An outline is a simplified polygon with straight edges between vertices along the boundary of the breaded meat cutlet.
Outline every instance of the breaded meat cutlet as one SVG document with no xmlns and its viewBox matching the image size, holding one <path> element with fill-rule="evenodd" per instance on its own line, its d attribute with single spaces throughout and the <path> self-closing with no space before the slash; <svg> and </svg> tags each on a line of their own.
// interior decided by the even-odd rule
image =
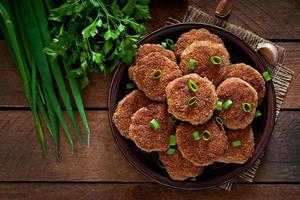
<svg viewBox="0 0 300 200">
<path fill-rule="evenodd" d="M 251 126 L 249 126 L 244 129 L 238 130 L 226 130 L 226 134 L 228 138 L 228 148 L 225 153 L 222 157 L 218 159 L 218 162 L 231 163 L 243 164 L 244 163 L 251 157 L 254 150 L 254 141 L 253 132 Z"/>
<path fill-rule="evenodd" d="M 225 75 L 227 67 L 230 63 L 230 56 L 223 44 L 213 43 L 209 41 L 195 41 L 182 52 L 180 64 L 180 68 L 184 74 L 195 73 L 199 74 L 202 77 L 206 77 L 210 80 L 216 85 L 217 85 L 221 82 Z M 221 58 L 220 62 L 215 62 L 211 59 L 216 58 Z"/>
<path fill-rule="evenodd" d="M 161 53 L 153 52 L 143 58 L 139 60 L 134 66 L 131 66 L 129 70 L 133 80 L 136 84 L 138 88 L 144 92 L 146 96 L 152 100 L 156 101 L 165 102 L 166 98 L 165 89 L 169 82 L 183 75 L 177 64 L 164 56 Z"/>
<path fill-rule="evenodd" d="M 176 132 L 176 140 L 178 147 L 184 158 L 185 158 L 193 163 L 198 166 L 205 166 L 209 165 L 213 163 L 222 156 L 223 156 L 228 146 L 227 136 L 223 127 L 218 125 L 215 121 L 211 119 L 204 124 L 196 126 L 191 125 L 187 123 L 183 122 L 177 127 Z"/>
<path fill-rule="evenodd" d="M 131 118 L 132 116 L 137 110 L 150 104 L 150 100 L 144 95 L 144 93 L 138 90 L 134 90 L 123 98 L 118 104 L 114 114 L 113 117 L 113 121 L 115 125 L 119 131 L 121 135 L 127 138 L 129 138 L 129 127 L 131 122 Z"/>
<path fill-rule="evenodd" d="M 223 102 L 223 108 L 225 102 L 231 100 L 232 104 L 226 109 L 222 109 L 219 114 L 223 121 L 225 126 L 230 129 L 243 129 L 247 127 L 252 121 L 254 117 L 258 101 L 257 93 L 251 85 L 245 81 L 239 78 L 229 78 L 224 81 L 218 86 L 217 90 L 217 94 L 219 101 Z"/>
<path fill-rule="evenodd" d="M 200 29 L 193 29 L 188 32 L 182 34 L 178 39 L 175 45 L 175 53 L 178 58 L 180 58 L 183 51 L 190 45 L 195 41 L 210 41 L 213 43 L 222 44 L 223 46 L 223 42 L 221 38 L 220 38 L 216 35 L 209 32 L 208 30 L 202 28 Z"/>
<path fill-rule="evenodd" d="M 182 181 L 187 179 L 191 177 L 195 177 L 199 175 L 203 170 L 203 167 L 194 165 L 193 163 L 184 158 L 183 157 L 181 153 L 177 150 L 176 151 L 176 152 L 170 155 L 169 155 L 165 152 L 159 152 L 159 158 L 163 164 L 167 172 L 172 179 Z"/>
<path fill-rule="evenodd" d="M 176 62 L 176 58 L 174 52 L 167 49 L 158 44 L 143 44 L 145 45 L 141 45 L 138 50 L 136 56 L 136 61 L 137 61 L 143 58 L 148 55 L 148 54 L 152 52 L 156 52 L 160 53 L 164 56 L 172 61 Z"/>
<path fill-rule="evenodd" d="M 239 64 L 234 64 L 229 66 L 227 70 L 227 72 L 225 76 L 225 80 L 227 78 L 236 77 L 241 79 L 247 82 L 257 91 L 258 97 L 258 106 L 261 102 L 265 95 L 265 90 L 266 90 L 265 86 L 265 82 L 263 76 L 255 69 L 249 65 L 242 63 L 237 63 Z"/>
<path fill-rule="evenodd" d="M 134 141 L 137 146 L 141 149 L 147 152 L 158 151 L 167 151 L 169 144 L 169 136 L 174 133 L 175 129 L 171 122 L 171 115 L 167 111 L 167 105 L 159 103 L 155 104 L 151 104 L 147 106 L 142 108 L 135 112 L 131 119 L 131 123 L 129 129 L 129 133 L 130 139 Z M 151 126 L 151 121 L 152 123 L 154 119 L 159 125 L 158 129 Z"/>
<path fill-rule="evenodd" d="M 210 119 L 213 113 L 217 99 L 217 96 L 215 90 L 215 86 L 207 78 L 203 78 L 196 74 L 189 74 L 176 79 L 169 83 L 166 89 L 168 108 L 169 113 L 173 114 L 176 118 L 185 121 L 189 122 L 195 125 L 204 123 Z M 190 103 L 192 99 L 194 99 L 195 103 Z"/>
</svg>

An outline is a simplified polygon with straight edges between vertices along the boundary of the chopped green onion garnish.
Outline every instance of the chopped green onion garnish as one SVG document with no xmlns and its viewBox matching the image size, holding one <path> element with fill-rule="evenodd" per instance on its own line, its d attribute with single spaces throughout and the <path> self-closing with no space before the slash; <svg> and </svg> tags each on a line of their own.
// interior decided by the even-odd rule
<svg viewBox="0 0 300 200">
<path fill-rule="evenodd" d="M 193 136 L 195 141 L 201 140 L 200 139 L 199 133 L 200 132 L 197 131 L 193 132 Z"/>
<path fill-rule="evenodd" d="M 241 146 L 241 141 L 239 140 L 235 140 L 237 141 L 234 141 L 230 144 L 234 147 L 238 147 Z"/>
<path fill-rule="evenodd" d="M 126 87 L 128 90 L 130 89 L 132 89 L 136 88 L 136 85 L 134 83 L 128 83 L 127 82 Z"/>
<path fill-rule="evenodd" d="M 208 141 L 211 137 L 211 133 L 207 130 L 205 130 L 202 134 L 202 138 L 206 141 Z"/>
<path fill-rule="evenodd" d="M 188 101 L 188 105 L 192 106 L 192 105 L 196 104 L 197 100 L 198 99 L 194 96 L 195 97 L 191 97 Z"/>
<path fill-rule="evenodd" d="M 219 56 L 213 56 L 210 58 L 210 62 L 215 65 L 223 63 L 222 62 L 222 58 Z"/>
<path fill-rule="evenodd" d="M 158 159 L 157 162 L 157 164 L 160 168 L 165 169 L 165 168 L 162 162 L 160 162 L 162 161 Z"/>
<path fill-rule="evenodd" d="M 196 92 L 198 90 L 198 86 L 197 85 L 193 80 L 189 79 L 188 81 L 188 85 L 189 89 L 193 92 Z"/>
<path fill-rule="evenodd" d="M 161 42 L 161 44 L 166 50 L 167 48 L 167 43 L 165 42 Z"/>
<path fill-rule="evenodd" d="M 188 63 L 188 67 L 191 71 L 192 70 L 196 67 L 197 63 L 195 59 L 190 59 Z"/>
<path fill-rule="evenodd" d="M 167 47 L 171 50 L 173 50 L 174 46 L 174 44 L 173 40 L 169 39 L 166 39 L 165 41 L 167 45 Z"/>
<path fill-rule="evenodd" d="M 180 122 L 176 117 L 172 116 L 171 119 L 171 123 L 174 125 L 178 125 Z"/>
<path fill-rule="evenodd" d="M 196 181 L 197 179 L 197 177 L 192 177 L 191 176 L 190 181 Z"/>
<path fill-rule="evenodd" d="M 176 148 L 173 146 L 171 147 L 169 147 L 166 153 L 169 155 L 171 155 L 175 153 L 176 152 Z"/>
<path fill-rule="evenodd" d="M 266 72 L 263 72 L 263 76 L 265 80 L 266 81 L 270 81 L 271 79 L 271 77 L 268 71 L 264 71 Z"/>
<path fill-rule="evenodd" d="M 162 71 L 160 70 L 154 70 L 152 76 L 153 79 L 159 79 L 161 77 Z"/>
<path fill-rule="evenodd" d="M 262 115 L 261 111 L 257 110 L 256 110 L 255 114 L 255 118 L 262 116 Z"/>
<path fill-rule="evenodd" d="M 221 111 L 222 109 L 223 103 L 221 101 L 217 101 L 215 107 L 216 110 Z"/>
<path fill-rule="evenodd" d="M 250 103 L 242 103 L 242 110 L 245 112 L 250 112 L 252 107 Z"/>
<path fill-rule="evenodd" d="M 151 127 L 156 131 L 157 130 L 161 127 L 160 126 L 156 119 L 152 119 L 150 122 Z"/>
<path fill-rule="evenodd" d="M 221 127 L 222 125 L 223 127 L 224 123 L 221 117 L 217 116 L 216 115 L 215 120 Z"/>
<path fill-rule="evenodd" d="M 174 135 L 170 135 L 169 140 L 169 145 L 172 146 L 176 145 L 176 136 Z"/>
<path fill-rule="evenodd" d="M 231 99 L 226 100 L 223 104 L 223 107 L 224 109 L 228 109 L 232 106 L 233 102 L 232 103 Z"/>
</svg>

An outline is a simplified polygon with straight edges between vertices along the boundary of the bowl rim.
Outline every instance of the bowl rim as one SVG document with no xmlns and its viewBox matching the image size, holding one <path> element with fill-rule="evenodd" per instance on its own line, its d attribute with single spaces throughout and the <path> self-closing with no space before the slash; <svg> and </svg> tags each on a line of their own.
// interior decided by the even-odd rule
<svg viewBox="0 0 300 200">
<path fill-rule="evenodd" d="M 268 115 L 261 139 L 259 143 L 255 145 L 255 148 L 252 157 L 248 161 L 224 176 L 218 178 L 218 180 L 210 184 L 199 182 L 180 182 L 172 180 L 168 177 L 164 177 L 154 172 L 149 168 L 141 163 L 137 162 L 134 157 L 128 153 L 126 144 L 121 141 L 121 137 L 112 120 L 114 111 L 112 108 L 112 98 L 116 85 L 120 85 L 121 80 L 120 72 L 121 76 L 127 68 L 123 63 L 120 63 L 114 74 L 110 85 L 107 102 L 109 123 L 113 136 L 119 150 L 130 164 L 142 174 L 156 182 L 173 188 L 194 190 L 207 189 L 222 185 L 230 181 L 241 174 L 254 164 L 256 160 L 260 158 L 267 146 L 272 134 L 274 128 L 276 115 L 276 100 L 274 86 L 272 80 L 267 82 L 266 83 L 266 91 L 268 91 L 268 101 L 267 105 Z M 174 32 L 173 30 L 177 28 L 191 26 L 186 29 L 201 28 L 217 29 L 243 44 L 239 47 L 250 50 L 246 54 L 253 54 L 261 64 L 261 67 L 266 70 L 266 65 L 257 52 L 243 40 L 237 36 L 223 28 L 211 24 L 192 22 L 185 23 L 180 23 L 163 27 L 154 31 L 147 35 L 137 42 L 138 45 L 149 38 L 155 35 L 166 32 Z"/>
</svg>

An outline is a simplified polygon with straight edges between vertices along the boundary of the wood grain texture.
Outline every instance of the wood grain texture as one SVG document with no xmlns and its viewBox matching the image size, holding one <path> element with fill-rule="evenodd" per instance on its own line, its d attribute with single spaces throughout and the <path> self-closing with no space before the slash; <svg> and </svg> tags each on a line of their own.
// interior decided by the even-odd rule
<svg viewBox="0 0 300 200">
<path fill-rule="evenodd" d="M 29 111 L 0 111 L 0 118 L 0 181 L 78 181 L 82 182 L 87 181 L 109 181 L 132 182 L 149 182 L 150 180 L 143 176 L 128 163 L 118 150 L 109 128 L 106 111 L 89 111 L 87 116 L 89 120 L 92 133 L 90 148 L 83 148 L 77 145 L 78 148 L 74 154 L 71 153 L 64 138 L 61 142 L 61 150 L 63 157 L 60 163 L 56 161 L 54 155 L 53 148 L 49 149 L 50 158 L 46 160 L 42 158 L 30 113 Z M 300 151 L 299 143 L 300 139 L 299 133 L 300 129 L 300 112 L 282 111 L 262 164 L 255 179 L 256 182 L 300 182 L 300 160 L 298 154 Z"/>
<path fill-rule="evenodd" d="M 300 2 L 292 0 L 282 1 L 266 0 L 262 1 L 258 0 L 234 0 L 231 14 L 228 20 L 229 22 L 243 27 L 267 39 L 300 39 L 300 11 L 299 13 Z M 214 16 L 215 9 L 217 5 L 217 1 L 205 0 L 163 0 L 165 1 L 157 0 L 151 0 L 151 11 L 152 19 L 147 22 L 148 27 L 152 29 L 156 29 L 164 25 L 165 21 L 170 17 L 181 20 L 183 17 L 189 5 L 196 7 L 201 9 L 209 14 Z"/>
<path fill-rule="evenodd" d="M 300 196 L 300 185 L 278 184 L 274 185 L 270 184 L 240 184 L 235 186 L 230 192 L 220 189 L 215 189 L 199 191 L 186 191 L 169 188 L 168 187 L 152 183 L 126 184 L 76 184 L 72 183 L 62 184 L 52 184 L 50 183 L 46 184 L 42 183 L 38 184 L 30 183 L 15 184 L 7 183 L 2 183 L 0 186 L 0 193 L 1 199 L 8 200 L 20 199 L 27 200 L 35 200 L 42 199 L 46 200 L 51 199 L 58 199 L 71 200 L 78 199 L 82 200 L 87 199 L 92 200 L 96 199 L 107 200 L 142 200 L 153 200 L 151 199 L 160 200 L 200 200 L 204 199 L 215 200 L 219 199 L 228 200 L 256 200 L 260 199 L 269 200 L 295 200 L 295 197 Z"/>
</svg>

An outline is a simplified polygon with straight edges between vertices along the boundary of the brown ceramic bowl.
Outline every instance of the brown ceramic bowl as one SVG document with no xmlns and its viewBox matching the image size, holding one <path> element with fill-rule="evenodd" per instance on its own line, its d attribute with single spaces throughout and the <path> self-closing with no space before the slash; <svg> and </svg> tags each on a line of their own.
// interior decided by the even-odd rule
<svg viewBox="0 0 300 200">
<path fill-rule="evenodd" d="M 146 153 L 136 147 L 133 142 L 121 136 L 112 121 L 112 117 L 118 102 L 129 92 L 126 88 L 126 84 L 129 80 L 127 71 L 129 66 L 121 64 L 115 72 L 109 91 L 108 108 L 109 122 L 115 140 L 120 150 L 128 161 L 138 170 L 144 175 L 162 184 L 176 188 L 187 189 L 201 189 L 214 187 L 227 182 L 239 175 L 252 165 L 259 157 L 263 152 L 267 145 L 273 130 L 275 119 L 275 95 L 272 81 L 266 82 L 266 95 L 262 103 L 259 108 L 264 115 L 252 123 L 255 141 L 255 149 L 252 157 L 245 163 L 241 165 L 235 164 L 230 164 L 216 163 L 205 168 L 204 172 L 197 178 L 197 181 L 184 181 L 182 182 L 171 180 L 165 170 L 160 168 L 157 163 L 157 153 Z M 195 23 L 183 23 L 162 28 L 144 37 L 138 44 L 151 43 L 159 43 L 167 38 L 172 38 L 175 42 L 181 34 L 195 28 L 204 28 L 217 35 L 222 38 L 231 57 L 231 63 L 236 63 L 243 62 L 255 67 L 261 73 L 266 70 L 265 65 L 254 49 L 253 49 L 242 40 L 231 33 L 221 28 L 207 24 Z"/>
</svg>

